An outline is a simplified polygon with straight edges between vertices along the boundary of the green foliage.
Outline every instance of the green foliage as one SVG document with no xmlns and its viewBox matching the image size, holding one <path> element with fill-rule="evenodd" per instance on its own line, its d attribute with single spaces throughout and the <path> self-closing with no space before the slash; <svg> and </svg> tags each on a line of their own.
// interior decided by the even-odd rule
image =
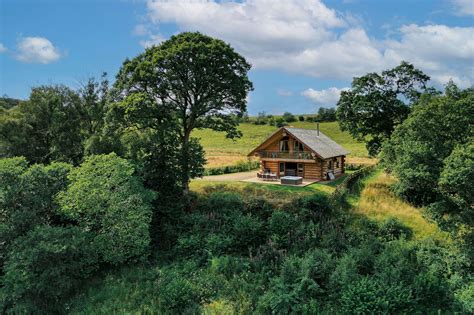
<svg viewBox="0 0 474 315">
<path fill-rule="evenodd" d="M 203 175 L 206 176 L 213 175 L 217 175 L 233 173 L 249 171 L 257 169 L 261 166 L 259 161 L 239 161 L 239 162 L 233 165 L 217 167 L 208 168 L 204 171 Z"/>
<path fill-rule="evenodd" d="M 413 235 L 411 229 L 402 224 L 400 221 L 395 218 L 389 218 L 382 223 L 379 230 L 379 234 L 381 238 L 387 241 L 397 240 L 401 238 L 408 239 Z"/>
<path fill-rule="evenodd" d="M 442 195 L 451 203 L 457 207 L 450 207 L 445 209 L 443 213 L 439 213 L 440 217 L 446 214 L 450 214 L 450 221 L 466 223 L 474 227 L 474 214 L 472 210 L 474 206 L 474 142 L 467 145 L 460 145 L 454 148 L 450 155 L 444 161 L 444 166 L 439 178 L 438 185 Z M 450 210 L 455 212 L 448 213 Z"/>
<path fill-rule="evenodd" d="M 336 108 L 327 108 L 321 107 L 318 109 L 317 120 L 320 121 L 336 121 Z"/>
<path fill-rule="evenodd" d="M 10 313 L 60 314 L 66 312 L 64 301 L 76 293 L 83 279 L 87 278 L 97 267 L 97 255 L 91 243 L 90 235 L 75 227 L 59 227 L 39 226 L 14 241 L 7 256 L 4 271 L 2 293 L 5 305 L 9 307 Z"/>
<path fill-rule="evenodd" d="M 39 165 L 34 165 L 28 168 L 25 158 L 8 158 L 6 159 L 0 159 L 0 236 L 2 240 L 0 247 L 2 254 L 0 258 L 0 263 L 3 259 L 3 255 L 11 242 L 20 236 L 24 235 L 36 226 L 44 224 L 59 224 L 63 221 L 58 215 L 58 206 L 55 200 L 55 195 L 59 192 L 65 189 L 68 183 L 67 176 L 71 168 L 70 165 L 62 163 L 53 163 L 47 166 Z"/>
<path fill-rule="evenodd" d="M 299 121 L 302 122 L 306 119 L 305 118 L 303 115 L 299 115 L 298 118 Z"/>
<path fill-rule="evenodd" d="M 117 102 L 114 109 L 123 119 L 126 125 L 156 130 L 175 129 L 176 150 L 180 150 L 180 179 L 184 193 L 188 192 L 189 179 L 195 176 L 190 170 L 189 164 L 193 160 L 190 148 L 190 134 L 194 129 L 207 128 L 225 132 L 230 139 L 242 135 L 236 128 L 240 118 L 246 110 L 246 96 L 253 86 L 246 75 L 251 66 L 225 42 L 201 34 L 185 32 L 175 36 L 157 46 L 153 46 L 132 60 L 126 60 L 119 72 L 114 87 L 114 98 Z"/>
<path fill-rule="evenodd" d="M 21 103 L 2 114 L 0 121 L 1 146 L 0 157 L 25 156 L 31 163 L 48 163 L 55 160 L 73 163 L 77 164 L 82 157 L 82 141 L 79 110 L 80 104 L 79 94 L 64 86 L 44 86 L 33 88 L 29 100 Z"/>
<path fill-rule="evenodd" d="M 91 231 L 94 235 L 94 245 L 104 262 L 118 264 L 133 258 L 146 257 L 150 242 L 149 227 L 151 216 L 151 203 L 154 197 L 153 193 L 143 187 L 142 180 L 134 175 L 135 169 L 131 163 L 113 154 L 90 156 L 81 166 L 71 171 L 68 177 L 71 183 L 66 191 L 59 194 L 58 200 L 61 206 L 61 212 L 80 226 L 85 231 Z"/>
<path fill-rule="evenodd" d="M 473 158 L 474 120 L 474 90 L 470 89 L 461 91 L 452 84 L 447 86 L 445 95 L 441 96 L 424 95 L 406 121 L 396 129 L 390 140 L 383 147 L 383 161 L 386 167 L 393 171 L 398 180 L 395 186 L 396 193 L 414 204 L 428 206 L 428 214 L 444 229 L 450 231 L 464 243 L 466 249 L 472 248 L 471 240 L 474 233 L 472 210 L 473 201 L 472 197 L 474 176 L 473 169 L 474 162 Z"/>
<path fill-rule="evenodd" d="M 409 115 L 411 104 L 417 101 L 422 91 L 427 89 L 425 85 L 430 78 L 412 65 L 403 61 L 399 66 L 381 73 L 370 73 L 362 77 L 354 78 L 351 89 L 347 91 L 342 91 L 337 106 L 337 117 L 342 129 L 349 131 L 351 135 L 360 140 L 365 140 L 369 154 L 376 155 L 380 150 L 382 142 L 390 137 L 395 127 L 402 122 Z M 405 104 L 401 99 L 405 99 L 411 103 Z"/>
<path fill-rule="evenodd" d="M 289 112 L 285 112 L 284 114 L 283 112 L 282 119 L 285 121 L 289 123 L 293 122 L 297 121 L 296 120 L 295 116 L 291 113 Z"/>
</svg>

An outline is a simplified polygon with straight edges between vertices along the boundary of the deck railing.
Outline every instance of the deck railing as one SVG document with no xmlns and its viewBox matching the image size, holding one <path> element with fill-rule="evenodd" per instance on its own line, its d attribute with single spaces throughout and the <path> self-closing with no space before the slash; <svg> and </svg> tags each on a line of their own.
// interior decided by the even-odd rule
<svg viewBox="0 0 474 315">
<path fill-rule="evenodd" d="M 313 160 L 314 158 L 310 152 L 290 152 L 270 151 L 260 151 L 260 157 L 263 158 L 287 159 L 306 160 Z"/>
</svg>

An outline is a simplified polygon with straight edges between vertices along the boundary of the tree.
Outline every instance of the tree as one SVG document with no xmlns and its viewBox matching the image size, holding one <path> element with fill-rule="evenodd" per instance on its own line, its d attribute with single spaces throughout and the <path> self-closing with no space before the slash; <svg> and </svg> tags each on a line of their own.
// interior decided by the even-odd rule
<svg viewBox="0 0 474 315">
<path fill-rule="evenodd" d="M 411 109 L 413 103 L 417 101 L 423 91 L 427 90 L 426 83 L 431 78 L 407 62 L 402 62 L 399 66 L 381 73 L 370 73 L 364 76 L 353 78 L 352 87 L 349 91 L 342 91 L 337 106 L 336 115 L 342 130 L 348 131 L 354 137 L 365 142 L 370 155 L 376 155 L 380 150 L 382 142 L 390 137 L 395 127 L 406 119 Z"/>
<path fill-rule="evenodd" d="M 150 242 L 149 227 L 151 219 L 151 203 L 154 197 L 154 193 L 144 188 L 142 180 L 134 175 L 135 171 L 134 166 L 129 162 L 113 153 L 108 155 L 97 155 L 89 157 L 81 166 L 72 170 L 68 177 L 71 182 L 67 190 L 58 194 L 58 200 L 61 207 L 60 211 L 70 219 L 76 222 L 85 231 L 91 231 L 94 235 L 93 243 L 102 260 L 114 264 L 118 264 L 133 258 L 139 258 L 146 254 Z"/>
<path fill-rule="evenodd" d="M 319 121 L 335 121 L 336 119 L 336 109 L 334 108 L 328 108 L 320 107 L 318 111 L 318 116 L 317 116 Z"/>
<path fill-rule="evenodd" d="M 158 130 L 166 126 L 176 125 L 176 146 L 181 151 L 180 162 L 180 180 L 184 194 L 188 194 L 191 175 L 190 168 L 191 132 L 197 128 L 208 128 L 219 131 L 225 131 L 229 138 L 239 137 L 241 133 L 237 130 L 238 120 L 246 110 L 246 98 L 253 85 L 246 76 L 251 66 L 227 44 L 220 40 L 198 33 L 186 33 L 174 36 L 157 46 L 153 46 L 132 60 L 126 60 L 119 72 L 114 87 L 114 96 L 118 106 L 121 110 L 127 123 L 141 129 L 151 129 Z"/>
<path fill-rule="evenodd" d="M 77 292 L 83 280 L 89 276 L 97 267 L 97 254 L 91 244 L 91 239 L 89 234 L 82 231 L 76 227 L 53 227 L 44 225 L 37 227 L 15 241 L 7 255 L 5 266 L 5 273 L 2 279 L 2 296 L 5 300 L 5 306 L 10 313 L 21 314 L 61 314 L 66 313 L 65 300 Z"/>
<path fill-rule="evenodd" d="M 282 116 L 283 120 L 290 123 L 293 122 L 297 121 L 296 120 L 295 116 L 291 113 L 289 112 L 285 112 Z"/>
<path fill-rule="evenodd" d="M 2 241 L 0 244 L 1 253 L 5 253 L 10 244 L 17 238 L 24 235 L 37 226 L 46 224 L 57 225 L 61 224 L 62 220 L 58 215 L 58 206 L 55 199 L 55 195 L 60 191 L 65 190 L 68 184 L 67 175 L 71 169 L 70 165 L 63 163 L 53 163 L 47 166 L 41 165 L 34 165 L 28 168 L 26 159 L 18 157 L 14 158 L 0 159 L 0 238 Z M 3 259 L 2 256 L 0 259 L 0 266 Z"/>
<path fill-rule="evenodd" d="M 17 156 L 25 156 L 30 163 L 48 163 L 54 160 L 78 164 L 82 158 L 83 149 L 81 133 L 80 118 L 78 111 L 80 104 L 80 99 L 78 94 L 69 88 L 60 86 L 44 86 L 33 88 L 29 100 L 9 109 L 0 120 L 0 135 L 3 137 L 0 156 L 4 157 Z"/>
<path fill-rule="evenodd" d="M 451 231 L 456 235 L 460 232 L 464 233 L 466 243 L 469 237 L 473 237 L 472 190 L 473 174 L 472 145 L 474 137 L 474 89 L 467 89 L 462 91 L 449 84 L 445 94 L 436 96 L 429 94 L 422 96 L 407 119 L 395 129 L 390 140 L 384 144 L 382 152 L 382 162 L 398 179 L 394 187 L 397 194 L 417 205 L 426 206 L 430 215 L 443 229 Z"/>
</svg>

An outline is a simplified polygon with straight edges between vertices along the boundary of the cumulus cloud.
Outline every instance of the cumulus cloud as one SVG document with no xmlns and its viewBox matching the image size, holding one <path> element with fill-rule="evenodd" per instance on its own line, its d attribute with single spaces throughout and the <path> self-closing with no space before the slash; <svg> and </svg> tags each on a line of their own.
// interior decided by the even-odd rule
<svg viewBox="0 0 474 315">
<path fill-rule="evenodd" d="M 2 53 L 6 51 L 7 49 L 1 42 L 0 44 L 0 53 Z"/>
<path fill-rule="evenodd" d="M 337 79 L 350 80 L 355 76 L 359 76 L 369 72 L 380 71 L 394 66 L 405 60 L 413 63 L 432 77 L 434 81 L 443 84 L 450 78 L 464 87 L 473 84 L 473 37 L 474 27 L 451 27 L 443 25 L 405 25 L 398 29 L 395 35 L 396 39 L 383 39 L 371 38 L 363 28 L 351 22 L 347 14 L 343 15 L 328 7 L 319 0 L 289 0 L 283 1 L 261 0 L 226 1 L 208 0 L 148 0 L 147 5 L 149 21 L 155 26 L 165 23 L 175 23 L 181 31 L 199 31 L 222 39 L 228 42 L 251 62 L 254 68 L 277 69 L 324 79 Z M 145 47 L 163 40 L 162 35 L 151 35 L 149 39 L 141 42 Z"/>
<path fill-rule="evenodd" d="M 330 106 L 334 105 L 338 102 L 341 92 L 349 88 L 341 88 L 341 89 L 334 87 L 329 88 L 321 90 L 315 90 L 311 88 L 305 90 L 300 93 L 309 99 L 316 104 L 321 105 L 330 105 Z"/>
<path fill-rule="evenodd" d="M 459 15 L 474 15 L 474 2 L 471 0 L 454 0 L 452 1 L 455 8 L 455 12 Z"/>
<path fill-rule="evenodd" d="M 42 37 L 24 37 L 18 42 L 17 49 L 17 53 L 16 57 L 19 61 L 23 62 L 32 63 L 38 63 L 47 64 L 58 60 L 61 56 L 58 49 L 47 39 Z"/>
</svg>

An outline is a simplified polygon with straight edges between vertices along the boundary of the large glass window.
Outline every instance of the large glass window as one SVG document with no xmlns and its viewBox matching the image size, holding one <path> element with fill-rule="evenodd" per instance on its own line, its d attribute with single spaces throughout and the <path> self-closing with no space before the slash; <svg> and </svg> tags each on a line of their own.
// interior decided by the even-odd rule
<svg viewBox="0 0 474 315">
<path fill-rule="evenodd" d="M 280 143 L 280 151 L 283 152 L 288 152 L 289 150 L 288 140 L 281 140 Z"/>
<path fill-rule="evenodd" d="M 295 140 L 294 143 L 294 151 L 299 152 L 303 152 L 304 150 L 304 144 L 303 144 L 300 142 Z"/>
</svg>

